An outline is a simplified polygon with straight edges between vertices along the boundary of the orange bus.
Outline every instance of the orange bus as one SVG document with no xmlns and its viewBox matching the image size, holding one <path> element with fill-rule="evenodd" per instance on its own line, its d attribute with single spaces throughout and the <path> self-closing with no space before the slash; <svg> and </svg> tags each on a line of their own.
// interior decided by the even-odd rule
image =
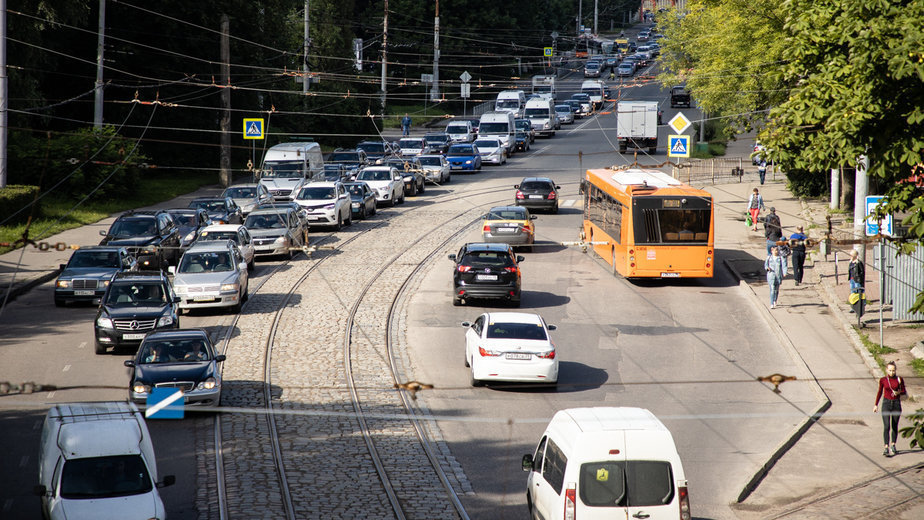
<svg viewBox="0 0 924 520">
<path fill-rule="evenodd" d="M 612 267 L 613 272 L 628 278 L 673 278 L 712 277 L 714 268 L 714 217 L 713 200 L 710 193 L 684 184 L 661 171 L 634 169 L 616 171 L 609 169 L 594 169 L 586 171 L 586 177 L 581 186 L 584 199 L 583 227 L 581 233 L 581 240 Z"/>
</svg>

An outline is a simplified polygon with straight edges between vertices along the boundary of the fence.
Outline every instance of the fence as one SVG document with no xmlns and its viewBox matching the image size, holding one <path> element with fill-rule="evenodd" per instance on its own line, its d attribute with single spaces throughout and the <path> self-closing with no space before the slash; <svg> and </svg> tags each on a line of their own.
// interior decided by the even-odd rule
<svg viewBox="0 0 924 520">
<path fill-rule="evenodd" d="M 732 182 L 742 182 L 742 175 L 752 173 L 757 175 L 757 168 L 749 159 L 740 157 L 731 158 L 695 159 L 685 159 L 679 168 L 673 165 L 672 170 L 673 177 L 688 184 L 702 184 L 706 183 L 721 184 Z M 773 179 L 774 175 L 772 166 L 768 164 L 767 171 L 768 178 Z"/>
<path fill-rule="evenodd" d="M 909 312 L 919 293 L 924 292 L 924 247 L 919 247 L 910 255 L 899 254 L 899 250 L 894 244 L 886 243 L 882 245 L 882 254 L 884 258 L 880 259 L 880 247 L 874 247 L 874 264 L 876 269 L 883 271 L 882 302 L 892 304 L 893 320 L 912 321 L 919 321 L 924 320 L 924 314 Z"/>
</svg>

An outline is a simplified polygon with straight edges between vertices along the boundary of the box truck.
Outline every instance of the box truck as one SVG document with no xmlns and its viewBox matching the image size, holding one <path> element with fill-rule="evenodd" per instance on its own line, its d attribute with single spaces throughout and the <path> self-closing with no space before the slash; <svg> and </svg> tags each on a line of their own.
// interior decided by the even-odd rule
<svg viewBox="0 0 924 520">
<path fill-rule="evenodd" d="M 629 147 L 640 149 L 647 149 L 649 154 L 656 154 L 658 142 L 658 103 L 654 101 L 620 101 L 617 105 L 617 139 L 620 153 L 625 153 Z"/>
</svg>

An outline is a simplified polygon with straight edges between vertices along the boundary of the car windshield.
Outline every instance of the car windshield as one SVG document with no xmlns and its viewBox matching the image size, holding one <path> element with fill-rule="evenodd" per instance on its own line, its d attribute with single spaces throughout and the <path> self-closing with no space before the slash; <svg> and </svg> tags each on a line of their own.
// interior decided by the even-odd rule
<svg viewBox="0 0 924 520">
<path fill-rule="evenodd" d="M 145 341 L 139 359 L 142 364 L 153 364 L 195 362 L 209 361 L 211 356 L 203 338 L 192 337 L 167 340 Z"/>
<path fill-rule="evenodd" d="M 495 140 L 478 140 L 474 144 L 480 149 L 487 149 L 498 148 L 500 145 L 499 141 Z"/>
<path fill-rule="evenodd" d="M 151 236 L 156 234 L 156 221 L 152 218 L 145 218 L 141 219 L 120 219 L 115 222 L 109 232 L 110 235 L 117 237 Z"/>
<path fill-rule="evenodd" d="M 588 94 L 584 93 L 580 93 L 578 94 L 574 94 L 571 98 L 580 101 L 587 102 L 590 100 L 590 96 Z"/>
<path fill-rule="evenodd" d="M 304 164 L 300 161 L 266 161 L 261 175 L 265 178 L 298 178 L 304 176 L 303 170 Z"/>
<path fill-rule="evenodd" d="M 340 180 L 342 174 L 341 170 L 328 168 L 325 167 L 325 169 L 322 173 L 323 179 L 329 181 L 335 181 Z"/>
<path fill-rule="evenodd" d="M 149 492 L 154 488 L 147 469 L 140 455 L 118 455 L 116 456 L 77 458 L 66 460 L 61 473 L 60 490 L 61 497 L 67 499 L 94 499 L 135 495 Z"/>
<path fill-rule="evenodd" d="M 493 208 L 483 217 L 488 220 L 526 220 L 527 217 L 525 208 Z"/>
<path fill-rule="evenodd" d="M 179 214 L 170 212 L 173 218 L 176 225 L 183 227 L 195 227 L 197 223 L 197 216 L 190 214 Z"/>
<path fill-rule="evenodd" d="M 230 254 L 226 252 L 215 251 L 217 252 L 188 252 L 182 256 L 177 272 L 181 273 L 223 272 L 232 270 L 232 260 Z"/>
<path fill-rule="evenodd" d="M 399 148 L 422 148 L 424 145 L 424 141 L 419 139 L 401 139 L 399 142 Z"/>
<path fill-rule="evenodd" d="M 481 125 L 479 131 L 482 133 L 488 134 L 495 133 L 495 134 L 499 133 L 506 134 L 509 130 L 509 124 L 501 122 L 502 123 L 494 123 L 486 122 Z"/>
<path fill-rule="evenodd" d="M 391 172 L 384 170 L 365 170 L 358 175 L 356 179 L 361 180 L 386 181 L 391 180 Z"/>
<path fill-rule="evenodd" d="M 571 110 L 571 106 L 569 105 L 555 105 L 555 111 L 561 113 L 569 113 Z"/>
<path fill-rule="evenodd" d="M 190 203 L 190 208 L 200 208 L 204 209 L 208 212 L 223 212 L 227 209 L 224 200 L 195 200 Z"/>
<path fill-rule="evenodd" d="M 532 340 L 548 340 L 543 325 L 535 323 L 517 323 L 495 322 L 489 323 L 486 329 L 486 337 L 490 339 L 509 339 Z"/>
<path fill-rule="evenodd" d="M 121 268 L 119 254 L 113 251 L 102 252 L 86 251 L 81 251 L 77 250 L 71 257 L 67 265 L 68 268 Z"/>
<path fill-rule="evenodd" d="M 427 166 L 440 166 L 442 165 L 440 157 L 419 157 L 421 164 Z M 449 153 L 453 153 L 455 149 L 455 153 L 463 153 L 458 150 L 470 149 L 467 147 L 460 147 L 454 146 L 449 148 Z"/>
<path fill-rule="evenodd" d="M 448 134 L 438 134 L 434 135 L 429 135 L 425 136 L 425 141 L 429 143 L 436 143 L 441 144 L 446 143 L 450 140 Z"/>
<path fill-rule="evenodd" d="M 296 198 L 300 200 L 323 200 L 336 198 L 336 188 L 332 187 L 306 187 L 301 190 Z"/>
<path fill-rule="evenodd" d="M 529 130 L 531 129 L 531 122 L 528 120 L 516 120 L 515 124 L 516 128 L 528 131 Z"/>
<path fill-rule="evenodd" d="M 232 240 L 236 242 L 239 242 L 239 237 L 236 231 L 229 230 L 225 231 L 206 231 L 201 233 L 198 240 L 205 241 L 221 241 Z"/>
<path fill-rule="evenodd" d="M 155 305 L 159 306 L 166 303 L 166 299 L 164 289 L 160 283 L 154 282 L 134 282 L 132 283 L 113 283 L 110 287 L 106 301 L 106 305 L 115 307 L 120 306 L 138 306 Z"/>
<path fill-rule="evenodd" d="M 347 186 L 350 194 L 361 197 L 365 195 L 366 191 L 364 189 L 362 185 L 357 185 L 356 184 Z"/>
<path fill-rule="evenodd" d="M 267 214 L 251 215 L 246 219 L 245 226 L 250 229 L 263 229 L 284 228 L 285 226 L 284 220 L 280 215 L 268 213 Z"/>
<path fill-rule="evenodd" d="M 367 153 L 372 153 L 381 154 L 385 152 L 385 147 L 383 143 L 362 143 L 357 145 L 357 149 L 361 149 Z"/>
<path fill-rule="evenodd" d="M 469 155 L 473 154 L 473 150 L 471 146 L 457 145 L 449 147 L 448 154 L 455 155 Z M 435 164 L 439 165 L 438 158 Z"/>
<path fill-rule="evenodd" d="M 355 152 L 334 152 L 328 157 L 328 161 L 333 162 L 359 162 L 359 154 Z"/>
<path fill-rule="evenodd" d="M 239 187 L 237 188 L 229 188 L 224 192 L 223 196 L 239 199 L 250 198 L 256 198 L 256 187 Z"/>
</svg>

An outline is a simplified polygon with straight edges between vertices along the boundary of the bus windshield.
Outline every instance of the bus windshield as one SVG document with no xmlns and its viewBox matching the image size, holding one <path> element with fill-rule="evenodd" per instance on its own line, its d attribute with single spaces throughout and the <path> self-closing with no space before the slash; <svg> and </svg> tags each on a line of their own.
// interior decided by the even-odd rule
<svg viewBox="0 0 924 520">
<path fill-rule="evenodd" d="M 681 206 L 681 201 L 677 199 L 668 199 L 654 198 L 649 200 L 639 201 L 634 210 L 634 219 L 636 223 L 634 236 L 636 244 L 683 243 L 697 243 L 706 244 L 709 236 L 711 209 L 707 200 L 706 207 L 697 207 Z"/>
</svg>

